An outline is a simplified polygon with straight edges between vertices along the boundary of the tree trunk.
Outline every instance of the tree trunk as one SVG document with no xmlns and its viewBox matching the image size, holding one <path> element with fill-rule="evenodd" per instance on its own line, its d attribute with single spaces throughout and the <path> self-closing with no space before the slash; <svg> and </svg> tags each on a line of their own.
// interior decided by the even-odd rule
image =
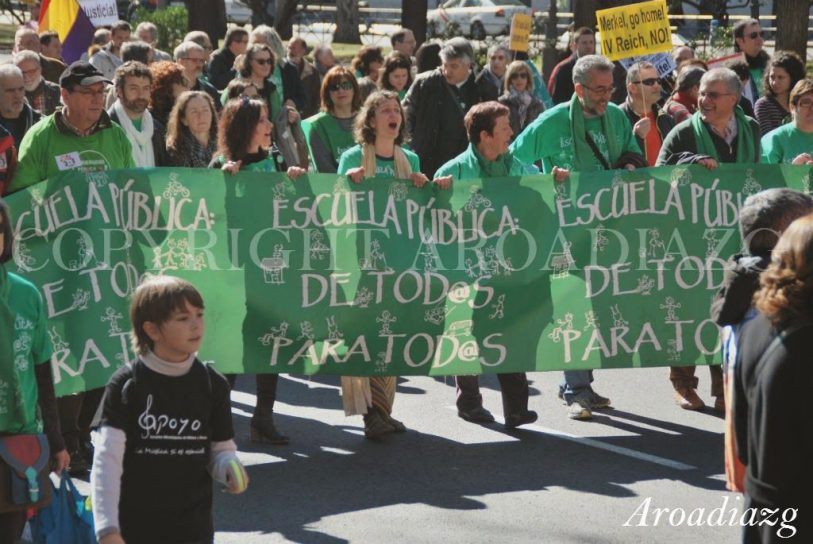
<svg viewBox="0 0 813 544">
<path fill-rule="evenodd" d="M 402 27 L 412 30 L 417 43 L 416 47 L 421 45 L 426 39 L 428 0 L 402 0 L 402 14 L 401 23 Z"/>
<path fill-rule="evenodd" d="M 291 38 L 293 34 L 292 21 L 294 15 L 296 14 L 299 2 L 296 0 L 277 0 L 275 18 L 275 28 L 280 35 L 285 41 Z"/>
<path fill-rule="evenodd" d="M 556 45 L 558 33 L 557 25 L 558 21 L 557 2 L 554 0 L 550 4 L 546 29 L 545 44 L 543 51 L 543 58 L 542 63 L 543 79 L 546 84 L 550 77 L 550 75 L 558 60 L 558 53 L 556 49 Z"/>
<path fill-rule="evenodd" d="M 573 21 L 574 30 L 584 27 L 588 27 L 592 29 L 596 28 L 597 22 L 595 12 L 599 8 L 597 0 L 580 0 L 573 3 Z"/>
<path fill-rule="evenodd" d="M 359 15 L 358 2 L 355 0 L 336 0 L 336 29 L 334 33 L 334 41 L 340 43 L 361 44 L 359 32 Z"/>
<path fill-rule="evenodd" d="M 195 0 L 194 2 L 187 0 L 188 18 L 188 31 L 197 30 L 201 30 L 207 33 L 213 46 L 217 48 L 220 40 L 225 36 L 226 30 L 226 21 L 225 4 L 224 0 Z"/>
<path fill-rule="evenodd" d="M 777 12 L 776 27 L 783 30 L 776 33 L 776 50 L 789 50 L 797 52 L 803 60 L 806 60 L 806 50 L 808 19 L 808 11 L 810 7 L 810 0 L 783 0 L 782 9 Z"/>
</svg>

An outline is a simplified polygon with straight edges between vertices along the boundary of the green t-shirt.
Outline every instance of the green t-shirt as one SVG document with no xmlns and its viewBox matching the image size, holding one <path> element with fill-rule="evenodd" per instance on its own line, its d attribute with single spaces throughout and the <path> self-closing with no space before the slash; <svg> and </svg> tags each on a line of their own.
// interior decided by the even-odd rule
<svg viewBox="0 0 813 544">
<path fill-rule="evenodd" d="M 491 177 L 488 172 L 499 172 L 503 176 L 520 176 L 538 173 L 537 168 L 524 165 L 509 152 L 497 158 L 503 164 L 497 164 L 497 161 L 491 162 L 491 168 L 484 168 L 486 161 L 470 143 L 468 148 L 462 153 L 442 165 L 435 174 L 436 178 L 451 175 L 455 180 Z"/>
<path fill-rule="evenodd" d="M 0 433 L 20 434 L 41 432 L 41 425 L 38 408 L 38 391 L 34 366 L 41 364 L 49 364 L 52 353 L 51 343 L 47 334 L 45 309 L 39 292 L 33 284 L 19 276 L 8 272 L 9 291 L 7 303 L 14 315 L 13 346 L 14 361 L 0 361 L 1 365 L 13 365 L 18 377 L 23 410 L 18 411 L 19 419 L 14 422 L 6 422 L 5 428 L 0 428 Z M 10 402 L 10 396 L 0 394 L 0 411 L 8 410 L 6 403 Z M 8 387 L 8 384 L 0 384 L 0 387 Z M 4 335 L 8 331 L 0 331 Z"/>
<path fill-rule="evenodd" d="M 339 160 L 338 174 L 344 175 L 349 169 L 360 167 L 362 162 L 362 149 L 360 145 L 356 145 L 343 153 Z M 376 160 L 376 170 L 374 178 L 395 178 L 395 165 L 394 158 L 383 158 L 377 155 Z M 420 172 L 420 161 L 418 156 L 413 152 L 407 149 L 402 148 L 412 169 L 413 173 Z M 366 177 L 373 177 L 366 173 Z"/>
<path fill-rule="evenodd" d="M 63 172 L 76 169 L 86 172 L 131 168 L 135 167 L 132 152 L 132 147 L 123 129 L 115 123 L 88 136 L 82 137 L 60 131 L 55 120 L 56 113 L 43 118 L 29 129 L 20 144 L 19 159 L 16 173 L 8 190 L 12 192 L 25 188 Z"/>
<path fill-rule="evenodd" d="M 574 147 L 569 113 L 570 103 L 566 102 L 546 111 L 525 129 L 510 146 L 515 157 L 525 164 L 532 164 L 538 160 L 542 160 L 542 171 L 549 174 L 555 166 L 573 171 L 574 157 Z M 608 164 L 613 165 L 624 152 L 641 153 L 625 113 L 615 104 L 609 103 L 604 116 L 604 125 L 608 129 L 606 134 L 602 127 L 602 121 L 600 117 L 585 118 L 585 128 L 592 137 L 596 145 Z M 595 171 L 604 169 L 600 162 L 592 154 L 583 161 L 592 165 L 584 171 Z M 608 138 L 616 140 L 619 156 L 609 157 Z"/>
<path fill-rule="evenodd" d="M 355 142 L 352 130 L 344 130 L 337 119 L 324 111 L 307 119 L 303 124 L 303 129 L 306 133 L 306 137 L 311 156 L 313 157 L 313 152 L 311 148 L 310 135 L 313 133 L 317 133 L 321 141 L 330 151 L 333 157 L 337 160 L 347 150 L 354 146 Z"/>
<path fill-rule="evenodd" d="M 807 133 L 803 132 L 796 127 L 794 123 L 790 123 L 781 126 L 764 135 L 761 140 L 761 146 L 762 162 L 769 164 L 790 164 L 794 158 L 803 153 L 808 153 L 813 155 L 813 133 Z"/>
</svg>

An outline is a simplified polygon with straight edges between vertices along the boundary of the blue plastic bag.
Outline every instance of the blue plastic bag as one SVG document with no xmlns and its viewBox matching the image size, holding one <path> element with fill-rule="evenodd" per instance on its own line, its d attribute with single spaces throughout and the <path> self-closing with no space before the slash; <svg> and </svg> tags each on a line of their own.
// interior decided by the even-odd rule
<svg viewBox="0 0 813 544">
<path fill-rule="evenodd" d="M 79 493 L 67 472 L 62 472 L 60 484 L 58 488 L 52 483 L 53 490 L 51 504 L 41 510 L 29 521 L 34 544 L 95 544 L 96 540 L 90 500 Z"/>
</svg>

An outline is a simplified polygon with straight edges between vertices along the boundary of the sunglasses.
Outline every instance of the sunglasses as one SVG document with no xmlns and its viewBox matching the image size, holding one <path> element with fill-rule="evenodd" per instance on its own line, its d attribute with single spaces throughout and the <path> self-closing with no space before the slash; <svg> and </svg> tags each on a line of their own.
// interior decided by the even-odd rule
<svg viewBox="0 0 813 544">
<path fill-rule="evenodd" d="M 253 61 L 260 65 L 270 65 L 271 63 L 271 59 L 269 58 L 254 58 Z"/>
<path fill-rule="evenodd" d="M 764 38 L 764 32 L 760 31 L 756 31 L 758 32 L 753 32 L 747 35 L 747 37 L 753 40 L 758 39 L 756 38 L 760 37 Z"/>
<path fill-rule="evenodd" d="M 512 74 L 510 79 L 519 79 L 517 78 L 528 79 L 529 77 L 530 76 L 526 73 L 519 72 L 517 73 Z"/>
<path fill-rule="evenodd" d="M 660 83 L 658 78 L 649 78 L 641 80 L 631 82 L 634 84 L 642 84 L 646 86 L 653 86 Z"/>
<path fill-rule="evenodd" d="M 348 91 L 353 90 L 353 86 L 351 82 L 346 80 L 338 83 L 335 83 L 329 86 L 329 90 L 335 92 L 342 90 Z"/>
</svg>

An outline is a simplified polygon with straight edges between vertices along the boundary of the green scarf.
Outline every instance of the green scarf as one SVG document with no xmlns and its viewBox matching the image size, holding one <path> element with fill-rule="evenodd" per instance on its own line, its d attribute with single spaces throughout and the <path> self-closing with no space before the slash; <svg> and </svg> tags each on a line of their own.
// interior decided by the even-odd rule
<svg viewBox="0 0 813 544">
<path fill-rule="evenodd" d="M 22 398 L 19 390 L 20 385 L 14 363 L 15 314 L 8 303 L 10 294 L 10 283 L 5 266 L 0 263 L 0 432 L 12 432 L 20 426 L 20 422 L 26 420 L 21 413 L 22 409 L 20 402 Z"/>
<path fill-rule="evenodd" d="M 734 109 L 737 125 L 737 136 L 736 163 L 751 163 L 758 162 L 758 159 L 755 155 L 755 144 L 752 131 L 747 119 L 742 109 L 738 106 Z M 717 151 L 707 127 L 703 123 L 699 112 L 696 112 L 692 115 L 691 122 L 696 142 L 697 152 L 704 155 L 710 156 L 718 162 L 720 161 Z"/>
<path fill-rule="evenodd" d="M 595 155 L 587 141 L 585 121 L 582 105 L 576 93 L 574 93 L 571 99 L 569 111 L 570 126 L 573 139 L 574 156 L 573 165 L 573 170 L 577 172 L 582 171 L 592 171 L 604 169 L 601 163 Z M 600 117 L 603 132 L 607 138 L 607 142 L 610 158 L 609 162 L 611 169 L 613 162 L 619 157 L 618 143 L 608 130 L 607 123 L 607 112 Z"/>
<path fill-rule="evenodd" d="M 470 146 L 478 162 L 481 172 L 482 178 L 503 177 L 509 177 L 513 161 L 513 154 L 509 151 L 497 157 L 496 161 L 489 161 L 482 156 L 476 146 L 472 145 Z"/>
</svg>

